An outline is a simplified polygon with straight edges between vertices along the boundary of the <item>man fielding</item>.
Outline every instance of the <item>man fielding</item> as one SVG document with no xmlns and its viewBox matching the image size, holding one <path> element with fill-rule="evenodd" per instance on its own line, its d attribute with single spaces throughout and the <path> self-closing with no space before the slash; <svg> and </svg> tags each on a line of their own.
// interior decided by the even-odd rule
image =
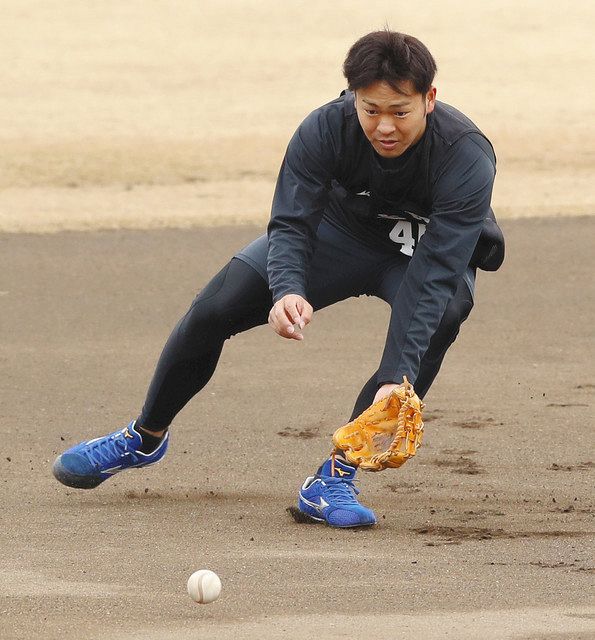
<svg viewBox="0 0 595 640">
<path fill-rule="evenodd" d="M 447 350 L 472 308 L 476 269 L 496 270 L 504 256 L 504 241 L 490 207 L 496 159 L 490 142 L 468 118 L 452 107 L 437 101 L 433 81 L 437 65 L 427 48 L 414 37 L 386 30 L 366 34 L 351 47 L 343 67 L 349 88 L 340 97 L 312 112 L 297 129 L 289 144 L 277 181 L 268 232 L 243 249 L 208 283 L 173 330 L 160 357 L 140 415 L 122 430 L 75 445 L 56 459 L 53 471 L 57 480 L 71 487 L 93 488 L 121 470 L 145 466 L 161 460 L 168 446 L 168 427 L 185 404 L 207 384 L 215 369 L 225 340 L 238 333 L 267 322 L 283 338 L 302 340 L 302 329 L 312 321 L 314 311 L 353 296 L 371 295 L 384 299 L 392 308 L 384 351 L 379 366 L 358 395 L 351 419 L 374 402 L 388 396 L 406 376 L 422 399 L 437 374 Z M 323 463 L 315 475 L 307 478 L 299 492 L 298 509 L 311 518 L 340 528 L 375 524 L 374 512 L 359 503 L 353 481 L 357 470 L 338 454 Z"/>
</svg>

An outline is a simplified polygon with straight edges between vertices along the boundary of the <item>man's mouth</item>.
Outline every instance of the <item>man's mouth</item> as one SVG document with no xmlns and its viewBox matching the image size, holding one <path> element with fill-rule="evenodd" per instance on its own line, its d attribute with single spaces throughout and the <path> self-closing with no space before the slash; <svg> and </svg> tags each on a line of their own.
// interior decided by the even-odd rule
<svg viewBox="0 0 595 640">
<path fill-rule="evenodd" d="M 390 139 L 388 140 L 377 140 L 381 147 L 386 150 L 390 150 L 394 149 L 397 145 L 399 141 Z"/>
</svg>

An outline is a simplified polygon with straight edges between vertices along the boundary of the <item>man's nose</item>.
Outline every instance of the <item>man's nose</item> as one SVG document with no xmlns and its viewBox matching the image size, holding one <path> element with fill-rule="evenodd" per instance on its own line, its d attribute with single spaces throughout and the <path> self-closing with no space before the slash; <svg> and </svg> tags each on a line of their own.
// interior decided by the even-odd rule
<svg viewBox="0 0 595 640">
<path fill-rule="evenodd" d="M 394 132 L 396 128 L 392 119 L 388 118 L 382 118 L 379 123 L 377 129 L 378 133 L 385 136 L 390 134 Z"/>
</svg>

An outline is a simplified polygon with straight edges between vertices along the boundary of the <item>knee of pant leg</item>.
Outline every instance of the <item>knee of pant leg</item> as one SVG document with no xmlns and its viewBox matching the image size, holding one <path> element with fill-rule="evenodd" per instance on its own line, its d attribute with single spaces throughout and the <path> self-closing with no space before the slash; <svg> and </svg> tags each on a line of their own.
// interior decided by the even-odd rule
<svg viewBox="0 0 595 640">
<path fill-rule="evenodd" d="M 473 298 L 469 296 L 462 299 L 456 298 L 453 300 L 452 311 L 455 317 L 455 321 L 460 325 L 467 319 L 474 305 Z"/>
<path fill-rule="evenodd" d="M 473 306 L 473 301 L 469 292 L 465 290 L 463 295 L 456 295 L 447 306 L 438 328 L 431 340 L 427 351 L 421 361 L 419 373 L 416 383 L 416 390 L 420 398 L 424 397 L 430 387 L 438 372 L 447 350 L 457 337 L 461 324 L 468 316 Z"/>
<path fill-rule="evenodd" d="M 186 313 L 180 320 L 173 333 L 179 341 L 182 339 L 187 349 L 195 349 L 202 340 L 210 333 L 209 328 L 216 325 L 216 319 L 210 318 L 210 313 L 209 309 L 199 302 L 195 301 Z"/>
<path fill-rule="evenodd" d="M 467 319 L 473 307 L 473 300 L 470 298 L 460 298 L 456 295 L 449 303 L 446 308 L 437 332 L 443 335 L 457 335 L 461 324 Z"/>
<path fill-rule="evenodd" d="M 185 329 L 192 332 L 202 330 L 217 323 L 220 313 L 217 307 L 217 304 L 210 300 L 208 304 L 204 301 L 196 300 L 192 305 L 186 315 L 185 322 Z"/>
<path fill-rule="evenodd" d="M 227 339 L 240 332 L 266 322 L 268 307 L 266 300 L 262 303 L 257 299 L 244 304 L 241 299 L 234 299 L 233 295 L 227 295 L 222 293 L 206 298 L 197 297 L 185 317 L 182 327 L 184 331 L 193 336 L 199 336 L 203 339 L 213 339 L 217 338 Z"/>
</svg>

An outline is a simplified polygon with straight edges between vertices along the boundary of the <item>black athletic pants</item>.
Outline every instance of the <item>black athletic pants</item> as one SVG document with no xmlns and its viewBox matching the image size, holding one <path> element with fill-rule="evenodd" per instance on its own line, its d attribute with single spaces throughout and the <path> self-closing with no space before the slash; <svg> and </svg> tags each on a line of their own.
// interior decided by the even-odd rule
<svg viewBox="0 0 595 640">
<path fill-rule="evenodd" d="M 167 428 L 186 403 L 206 385 L 214 372 L 225 341 L 235 334 L 266 323 L 272 303 L 271 295 L 266 281 L 257 270 L 241 259 L 233 258 L 196 297 L 188 311 L 177 324 L 167 341 L 157 365 L 139 421 L 140 425 L 154 431 Z M 375 278 L 366 277 L 365 283 L 358 283 L 356 276 L 346 274 L 330 283 L 328 279 L 329 264 L 327 255 L 325 276 L 313 281 L 322 283 L 308 292 L 308 300 L 316 310 L 352 296 L 365 294 L 378 296 L 390 303 L 406 268 L 406 262 L 395 268 L 374 269 Z M 441 322 L 422 361 L 415 385 L 417 393 L 423 398 L 438 372 L 447 349 L 455 340 L 461 324 L 467 317 L 473 305 L 473 298 L 467 283 L 461 279 L 457 292 L 447 307 Z M 373 374 L 360 393 L 353 410 L 353 418 L 371 404 L 378 387 L 376 374 Z"/>
</svg>

